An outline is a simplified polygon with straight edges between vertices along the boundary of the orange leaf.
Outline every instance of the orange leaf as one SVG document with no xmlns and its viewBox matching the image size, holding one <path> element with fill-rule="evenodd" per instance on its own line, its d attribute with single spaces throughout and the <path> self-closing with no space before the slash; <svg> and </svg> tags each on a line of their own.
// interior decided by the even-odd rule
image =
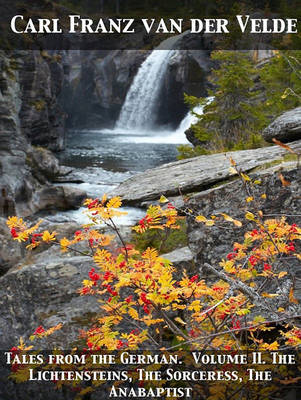
<svg viewBox="0 0 301 400">
<path fill-rule="evenodd" d="M 294 303 L 296 304 L 300 303 L 298 301 L 294 296 L 294 290 L 295 289 L 291 288 L 289 294 L 289 299 L 290 303 Z"/>
<path fill-rule="evenodd" d="M 281 173 L 279 173 L 278 176 L 281 182 L 283 187 L 289 186 L 291 183 L 292 182 L 287 181 Z"/>
<path fill-rule="evenodd" d="M 285 149 L 291 153 L 297 155 L 297 153 L 289 146 L 281 142 L 275 138 L 273 138 L 272 141 L 277 145 Z"/>
</svg>

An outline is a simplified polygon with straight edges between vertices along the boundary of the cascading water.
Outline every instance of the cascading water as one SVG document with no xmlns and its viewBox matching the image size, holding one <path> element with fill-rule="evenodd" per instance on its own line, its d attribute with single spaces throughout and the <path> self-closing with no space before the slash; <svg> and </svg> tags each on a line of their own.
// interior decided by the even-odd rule
<svg viewBox="0 0 301 400">
<path fill-rule="evenodd" d="M 193 112 L 189 111 L 185 118 L 183 119 L 178 128 L 174 131 L 167 131 L 153 132 L 153 135 L 141 136 L 135 136 L 132 140 L 136 143 L 158 143 L 181 144 L 189 144 L 189 142 L 186 138 L 185 131 L 190 128 L 190 126 L 194 124 L 198 121 L 198 117 L 194 114 L 203 115 L 204 107 L 208 104 L 213 101 L 213 97 L 208 97 L 206 103 L 203 105 L 196 106 L 193 110 Z"/>
<path fill-rule="evenodd" d="M 154 120 L 157 113 L 158 103 L 162 81 L 166 71 L 169 60 L 174 51 L 162 50 L 154 50 L 141 66 L 129 90 L 118 121 L 115 128 L 130 129 L 141 129 L 152 128 L 154 124 Z"/>
<path fill-rule="evenodd" d="M 158 103 L 163 80 L 168 66 L 168 63 L 172 56 L 176 54 L 176 50 L 172 50 L 173 46 L 179 39 L 183 35 L 180 35 L 170 38 L 162 42 L 147 58 L 142 64 L 138 71 L 128 92 L 118 120 L 114 129 L 120 129 L 148 130 L 153 129 L 157 113 Z M 171 50 L 166 50 L 167 47 Z"/>
</svg>

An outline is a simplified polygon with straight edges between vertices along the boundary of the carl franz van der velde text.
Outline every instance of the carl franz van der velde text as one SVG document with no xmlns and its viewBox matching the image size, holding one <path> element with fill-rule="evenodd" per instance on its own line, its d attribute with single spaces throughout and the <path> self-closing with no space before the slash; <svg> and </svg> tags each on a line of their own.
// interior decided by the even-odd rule
<svg viewBox="0 0 301 400">
<path fill-rule="evenodd" d="M 154 18 L 137 20 L 129 18 L 108 18 L 95 20 L 88 18 L 83 18 L 79 15 L 69 15 L 66 30 L 65 23 L 63 28 L 59 18 L 54 18 L 50 19 L 44 18 L 29 19 L 21 15 L 15 15 L 10 22 L 11 31 L 17 34 L 60 34 L 65 33 L 96 34 L 132 34 L 136 33 L 137 22 L 141 23 L 147 34 L 153 33 L 164 34 L 179 34 L 188 29 L 193 34 L 203 33 L 210 34 L 230 34 L 232 24 L 238 25 L 242 33 L 259 34 L 293 34 L 298 33 L 298 20 L 295 18 L 253 18 L 248 15 L 235 15 L 234 22 L 224 18 L 206 18 L 202 19 L 194 18 L 184 21 L 184 19 L 156 19 Z M 189 23 L 187 28 L 187 22 Z"/>
</svg>

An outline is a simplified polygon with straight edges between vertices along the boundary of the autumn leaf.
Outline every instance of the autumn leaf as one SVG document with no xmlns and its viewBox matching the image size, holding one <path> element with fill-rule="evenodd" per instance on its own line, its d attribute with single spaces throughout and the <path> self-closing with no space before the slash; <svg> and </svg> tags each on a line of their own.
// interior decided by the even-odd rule
<svg viewBox="0 0 301 400">
<path fill-rule="evenodd" d="M 249 212 L 248 211 L 245 215 L 245 218 L 248 220 L 254 221 L 255 219 L 255 215 L 253 213 Z"/>
<path fill-rule="evenodd" d="M 272 141 L 277 145 L 285 149 L 291 153 L 295 155 L 297 155 L 297 153 L 288 145 L 283 143 L 275 138 L 273 138 Z"/>
<path fill-rule="evenodd" d="M 251 181 L 251 178 L 247 175 L 243 173 L 241 173 L 241 177 L 242 177 L 244 181 Z"/>
<path fill-rule="evenodd" d="M 278 173 L 278 176 L 281 182 L 283 187 L 285 187 L 290 186 L 291 182 L 287 181 L 281 173 Z"/>
<path fill-rule="evenodd" d="M 199 216 L 196 216 L 195 220 L 198 222 L 206 222 L 207 220 L 207 218 L 202 215 L 197 215 Z"/>
<path fill-rule="evenodd" d="M 181 324 L 182 325 L 186 325 L 186 321 L 185 323 L 180 317 L 176 317 L 175 320 L 175 321 Z"/>
<path fill-rule="evenodd" d="M 159 200 L 160 203 L 167 203 L 170 201 L 163 195 L 162 194 Z"/>
<path fill-rule="evenodd" d="M 49 242 L 56 240 L 56 236 L 55 238 L 56 232 L 50 233 L 48 232 L 50 231 L 44 231 L 42 236 L 42 240 L 47 243 L 51 243 Z"/>
<path fill-rule="evenodd" d="M 292 303 L 296 304 L 300 303 L 298 301 L 294 296 L 294 290 L 295 289 L 291 288 L 289 294 L 289 302 Z"/>
<path fill-rule="evenodd" d="M 109 208 L 116 208 L 114 209 L 121 207 L 122 203 L 121 199 L 118 195 L 117 197 L 114 197 L 107 202 L 106 207 Z"/>
</svg>

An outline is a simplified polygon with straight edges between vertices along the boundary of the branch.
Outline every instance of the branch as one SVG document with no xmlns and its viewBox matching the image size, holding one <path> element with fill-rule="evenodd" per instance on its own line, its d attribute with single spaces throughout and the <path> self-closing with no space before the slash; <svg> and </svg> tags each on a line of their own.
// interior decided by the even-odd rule
<svg viewBox="0 0 301 400">
<path fill-rule="evenodd" d="M 214 338 L 220 336 L 221 336 L 235 332 L 242 332 L 240 331 L 255 329 L 263 325 L 274 324 L 288 320 L 293 319 L 301 318 L 301 313 L 296 315 L 283 317 L 283 318 L 267 321 L 262 322 L 255 325 L 246 326 L 238 328 L 229 329 L 224 331 L 208 335 L 195 338 L 185 342 L 183 342 L 166 349 L 168 351 L 186 344 L 194 343 L 199 341 L 201 340 Z"/>
</svg>

